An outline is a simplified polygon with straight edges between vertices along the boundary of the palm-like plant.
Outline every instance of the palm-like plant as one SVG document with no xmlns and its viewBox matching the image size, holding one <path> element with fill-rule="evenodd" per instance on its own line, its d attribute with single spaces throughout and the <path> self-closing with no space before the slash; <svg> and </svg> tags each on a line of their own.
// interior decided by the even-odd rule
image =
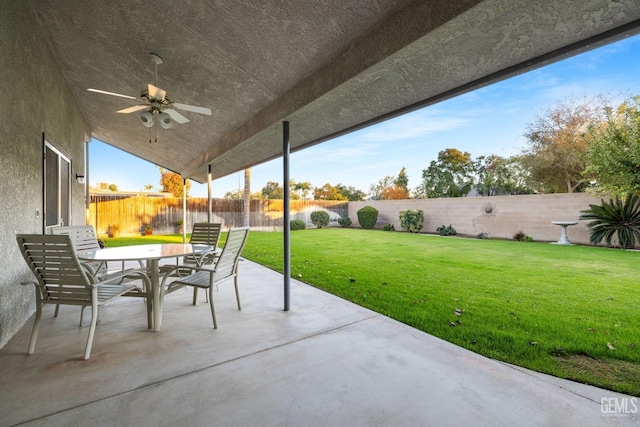
<svg viewBox="0 0 640 427">
<path fill-rule="evenodd" d="M 627 249 L 635 247 L 636 238 L 640 243 L 640 199 L 638 195 L 634 194 L 630 194 L 622 200 L 619 196 L 606 202 L 601 199 L 601 205 L 590 205 L 588 210 L 581 211 L 580 220 L 593 220 L 586 225 L 591 229 L 590 242 L 596 246 L 604 239 L 607 245 L 611 246 L 612 239 L 617 234 L 618 241 L 621 247 Z"/>
</svg>

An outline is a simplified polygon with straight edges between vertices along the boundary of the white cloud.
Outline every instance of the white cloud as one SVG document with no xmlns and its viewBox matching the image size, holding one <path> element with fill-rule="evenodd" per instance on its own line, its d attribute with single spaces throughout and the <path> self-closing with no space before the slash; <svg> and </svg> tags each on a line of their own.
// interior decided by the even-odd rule
<svg viewBox="0 0 640 427">
<path fill-rule="evenodd" d="M 331 160 L 332 162 L 351 161 L 354 159 L 361 159 L 383 148 L 382 143 L 373 143 L 362 141 L 351 134 L 305 149 L 295 153 L 291 158 L 301 165 L 305 163 L 316 164 L 322 160 Z"/>
<path fill-rule="evenodd" d="M 420 138 L 433 133 L 453 130 L 466 127 L 473 121 L 470 119 L 431 107 L 431 108 L 411 113 L 377 125 L 360 132 L 357 136 L 359 140 L 364 141 L 383 142 L 397 140 Z"/>
</svg>

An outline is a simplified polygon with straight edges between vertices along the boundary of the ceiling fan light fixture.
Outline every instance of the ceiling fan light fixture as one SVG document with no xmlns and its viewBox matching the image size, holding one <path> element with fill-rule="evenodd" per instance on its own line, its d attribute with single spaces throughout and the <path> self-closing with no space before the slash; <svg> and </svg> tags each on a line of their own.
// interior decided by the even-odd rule
<svg viewBox="0 0 640 427">
<path fill-rule="evenodd" d="M 151 127 L 153 124 L 154 118 L 152 113 L 148 111 L 143 111 L 140 115 L 140 119 L 145 127 Z"/>
<path fill-rule="evenodd" d="M 151 60 L 154 65 L 154 77 L 153 84 L 149 83 L 141 91 L 139 97 L 131 96 L 97 89 L 89 88 L 88 91 L 102 94 L 130 99 L 139 101 L 137 105 L 118 110 L 117 113 L 125 114 L 138 113 L 143 126 L 149 128 L 153 127 L 157 120 L 164 130 L 171 128 L 174 122 L 180 124 L 189 123 L 189 119 L 175 109 L 199 114 L 208 115 L 213 115 L 210 108 L 187 104 L 178 103 L 171 101 L 164 89 L 156 86 L 158 65 L 163 64 L 163 60 L 157 53 L 149 53 Z"/>
<path fill-rule="evenodd" d="M 167 129 L 171 128 L 171 127 L 173 123 L 172 119 L 168 113 L 164 112 L 160 112 L 162 113 L 158 114 L 158 119 L 162 128 Z"/>
</svg>

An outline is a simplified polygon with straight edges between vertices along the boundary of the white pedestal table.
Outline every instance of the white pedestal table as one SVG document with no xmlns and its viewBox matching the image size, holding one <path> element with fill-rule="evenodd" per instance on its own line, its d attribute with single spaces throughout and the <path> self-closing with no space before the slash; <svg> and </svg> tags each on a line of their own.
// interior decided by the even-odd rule
<svg viewBox="0 0 640 427">
<path fill-rule="evenodd" d="M 206 245 L 178 244 L 149 244 L 145 245 L 139 245 L 108 248 L 82 252 L 78 252 L 78 258 L 83 260 L 104 261 L 146 261 L 147 271 L 151 282 L 152 290 L 152 308 L 153 330 L 160 331 L 162 320 L 162 307 L 163 303 L 160 290 L 159 269 L 159 260 L 166 258 L 174 258 L 193 254 L 201 256 L 202 254 L 214 251 L 214 247 Z"/>
</svg>

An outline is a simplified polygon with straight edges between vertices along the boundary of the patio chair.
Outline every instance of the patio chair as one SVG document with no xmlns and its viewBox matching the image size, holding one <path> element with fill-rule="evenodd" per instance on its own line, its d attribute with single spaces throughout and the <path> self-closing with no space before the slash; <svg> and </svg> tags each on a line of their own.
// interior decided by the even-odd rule
<svg viewBox="0 0 640 427">
<path fill-rule="evenodd" d="M 52 234 L 59 235 L 68 234 L 71 238 L 76 252 L 88 251 L 101 249 L 94 229 L 92 225 L 81 225 L 79 226 L 67 226 L 53 227 L 50 229 Z M 82 261 L 83 266 L 87 267 L 90 272 L 94 277 L 100 274 L 106 274 L 108 270 L 107 262 L 89 261 Z M 145 268 L 143 261 L 138 261 L 140 268 Z M 122 264 L 122 271 L 124 271 L 124 261 Z"/>
<path fill-rule="evenodd" d="M 191 244 L 199 244 L 212 246 L 216 250 L 219 243 L 220 236 L 222 227 L 222 223 L 206 223 L 194 223 L 189 242 Z M 196 266 L 201 266 L 207 264 L 212 264 L 218 255 L 214 252 L 208 252 L 196 260 L 196 255 L 191 255 L 184 257 L 183 262 L 186 264 L 196 264 Z"/>
<path fill-rule="evenodd" d="M 232 278 L 234 279 L 236 298 L 238 310 L 241 310 L 241 304 L 239 295 L 237 269 L 239 259 L 247 239 L 249 231 L 249 227 L 230 228 L 224 247 L 213 267 L 213 268 L 190 266 L 190 274 L 184 277 L 179 277 L 173 281 L 166 285 L 167 280 L 173 277 L 170 270 L 163 278 L 160 288 L 162 294 L 161 299 L 166 294 L 173 292 L 186 286 L 192 286 L 196 290 L 201 288 L 208 290 L 208 296 L 214 327 L 217 330 L 217 322 L 214 305 L 213 296 L 213 286 Z M 197 304 L 197 294 L 194 292 L 193 305 Z M 174 270 L 186 267 L 184 266 L 178 266 L 171 269 Z"/>
<path fill-rule="evenodd" d="M 17 234 L 16 239 L 23 256 L 36 278 L 37 282 L 23 282 L 22 285 L 34 284 L 36 288 L 36 313 L 29 346 L 28 354 L 34 353 L 43 306 L 47 304 L 82 306 L 81 311 L 89 305 L 92 309 L 91 324 L 85 350 L 84 359 L 89 359 L 94 335 L 99 313 L 99 307 L 121 296 L 131 296 L 148 297 L 144 289 L 151 289 L 150 279 L 143 271 L 129 271 L 118 273 L 103 280 L 96 279 L 83 268 L 77 256 L 70 235 L 61 235 Z M 142 280 L 143 290 L 130 283 L 112 285 L 113 280 L 119 280 L 125 276 Z M 148 326 L 151 327 L 151 298 L 147 298 L 147 316 Z M 80 326 L 82 326 L 82 312 L 81 314 Z"/>
<path fill-rule="evenodd" d="M 93 225 L 80 225 L 78 226 L 66 226 L 54 227 L 50 228 L 51 234 L 58 235 L 69 235 L 76 252 L 91 251 L 101 249 Z M 90 261 L 80 260 L 81 264 L 95 280 L 105 280 L 108 273 L 108 263 L 99 261 Z M 59 304 L 57 306 L 53 317 L 57 317 L 59 312 Z M 145 267 L 143 261 L 138 261 L 141 269 Z M 121 271 L 125 272 L 125 266 L 123 261 Z M 122 283 L 125 280 L 125 276 L 119 276 Z"/>
<path fill-rule="evenodd" d="M 169 273 L 175 276 L 180 277 L 190 274 L 191 270 L 189 267 L 207 265 L 213 264 L 219 255 L 216 251 L 218 246 L 222 227 L 222 223 L 210 223 L 202 222 L 194 224 L 190 238 L 189 243 L 194 245 L 198 244 L 212 246 L 215 251 L 205 253 L 201 255 L 189 255 L 182 258 L 182 263 L 188 267 L 184 269 L 179 269 L 169 266 L 163 266 L 162 273 Z M 197 288 L 194 288 L 194 298 L 197 299 Z M 178 259 L 175 266 L 179 265 Z"/>
<path fill-rule="evenodd" d="M 82 225 L 80 226 L 63 226 L 50 228 L 51 234 L 58 235 L 69 235 L 76 252 L 88 251 L 101 249 L 93 226 L 89 225 Z M 82 265 L 86 268 L 93 277 L 107 273 L 108 270 L 106 262 L 91 261 L 81 261 Z"/>
</svg>

